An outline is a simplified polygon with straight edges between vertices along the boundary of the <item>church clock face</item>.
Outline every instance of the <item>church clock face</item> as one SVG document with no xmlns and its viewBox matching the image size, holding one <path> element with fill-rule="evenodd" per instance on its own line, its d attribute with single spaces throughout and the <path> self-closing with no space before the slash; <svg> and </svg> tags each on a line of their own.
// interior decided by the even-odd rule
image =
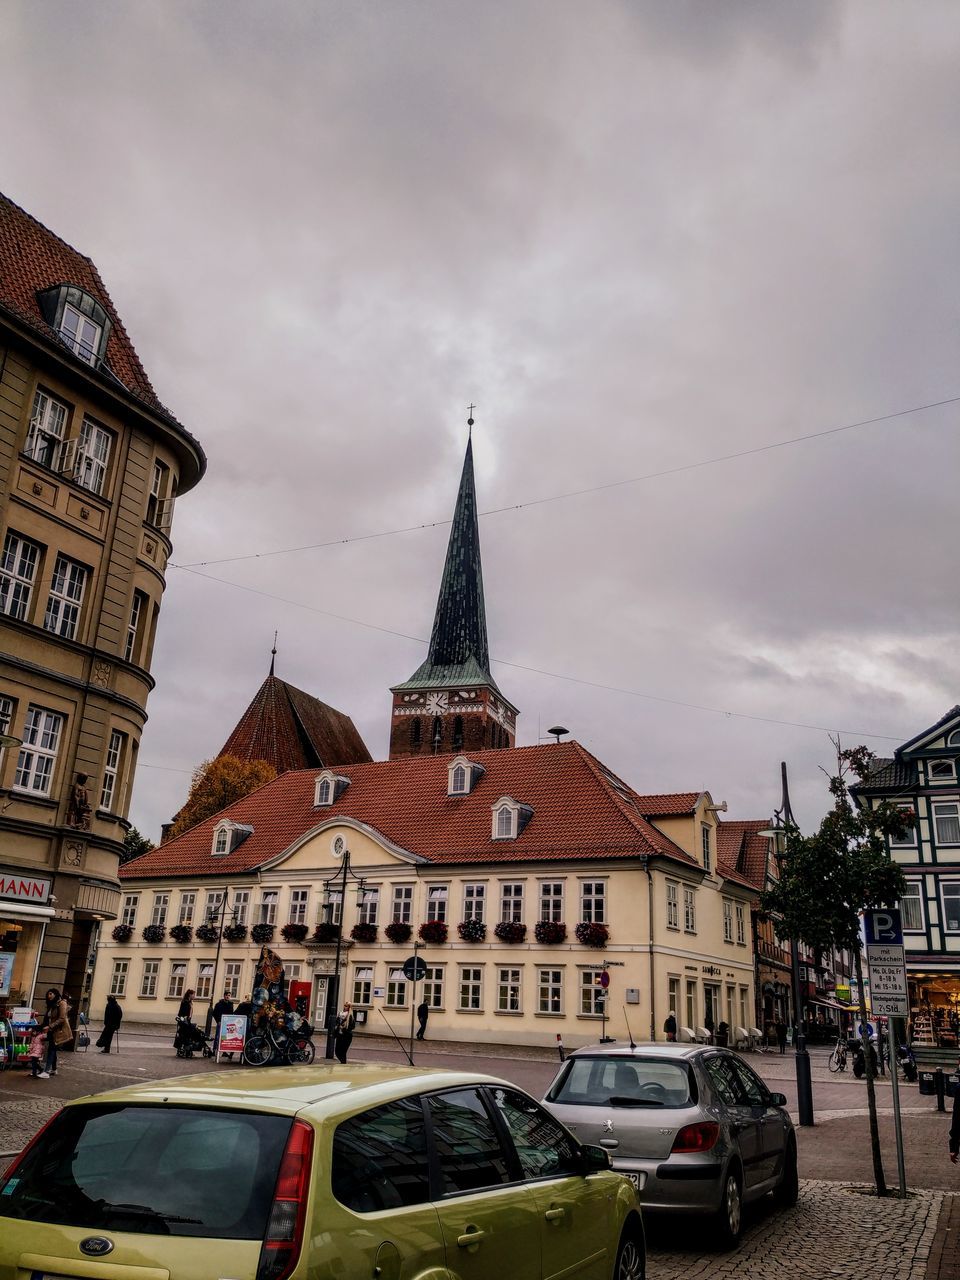
<svg viewBox="0 0 960 1280">
<path fill-rule="evenodd" d="M 443 692 L 432 692 L 427 695 L 426 702 L 426 709 L 429 714 L 436 715 L 441 714 L 448 710 L 448 695 Z"/>
</svg>

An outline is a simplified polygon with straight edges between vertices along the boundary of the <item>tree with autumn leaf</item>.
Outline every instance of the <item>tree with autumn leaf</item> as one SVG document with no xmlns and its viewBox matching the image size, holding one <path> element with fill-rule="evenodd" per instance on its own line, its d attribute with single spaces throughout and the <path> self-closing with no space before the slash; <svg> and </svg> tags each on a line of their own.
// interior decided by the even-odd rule
<svg viewBox="0 0 960 1280">
<path fill-rule="evenodd" d="M 761 895 L 761 910 L 771 915 L 779 938 L 801 938 L 816 951 L 845 948 L 853 953 L 859 994 L 860 1031 L 865 1060 L 870 1134 L 877 1196 L 887 1195 L 880 1148 L 873 1061 L 870 1047 L 861 954 L 860 914 L 869 909 L 896 906 L 906 886 L 902 871 L 888 856 L 888 837 L 905 835 L 913 821 L 913 814 L 886 800 L 865 808 L 855 806 L 848 791 L 853 780 L 864 782 L 874 767 L 874 755 L 864 746 L 842 750 L 839 740 L 833 740 L 837 759 L 836 772 L 828 778 L 833 804 L 814 835 L 803 837 L 795 826 L 787 825 L 778 882 Z"/>
<path fill-rule="evenodd" d="M 169 840 L 176 837 L 277 777 L 276 769 L 265 760 L 249 761 L 226 755 L 201 763 L 194 772 L 187 801 L 176 817 L 170 829 Z"/>
</svg>

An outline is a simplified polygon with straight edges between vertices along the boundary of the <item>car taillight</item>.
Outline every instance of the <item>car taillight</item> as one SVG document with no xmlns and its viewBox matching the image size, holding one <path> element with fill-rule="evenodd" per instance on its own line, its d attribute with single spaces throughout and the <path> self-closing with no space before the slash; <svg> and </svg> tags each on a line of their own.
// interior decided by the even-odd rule
<svg viewBox="0 0 960 1280">
<path fill-rule="evenodd" d="M 28 1155 L 38 1143 L 47 1130 L 62 1113 L 62 1107 L 49 1118 L 17 1156 L 0 1177 L 0 1194 L 3 1189 L 16 1175 L 17 1171 L 23 1163 Z"/>
<path fill-rule="evenodd" d="M 285 1280 L 297 1263 L 303 1240 L 314 1137 L 312 1126 L 300 1121 L 294 1121 L 282 1157 L 257 1270 L 257 1280 Z"/>
<path fill-rule="evenodd" d="M 720 1133 L 720 1125 L 715 1122 L 698 1122 L 684 1126 L 678 1131 L 672 1147 L 672 1153 L 695 1153 L 708 1151 L 717 1143 Z"/>
</svg>

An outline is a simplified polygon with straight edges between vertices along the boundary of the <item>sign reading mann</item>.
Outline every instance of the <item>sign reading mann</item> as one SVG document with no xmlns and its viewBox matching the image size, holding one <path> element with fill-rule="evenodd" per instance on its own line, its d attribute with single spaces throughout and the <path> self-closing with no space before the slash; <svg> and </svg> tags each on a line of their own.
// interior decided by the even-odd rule
<svg viewBox="0 0 960 1280">
<path fill-rule="evenodd" d="M 28 875 L 23 871 L 10 868 L 0 868 L 0 899 L 31 904 L 46 905 L 49 899 L 52 883 L 50 879 Z"/>
</svg>

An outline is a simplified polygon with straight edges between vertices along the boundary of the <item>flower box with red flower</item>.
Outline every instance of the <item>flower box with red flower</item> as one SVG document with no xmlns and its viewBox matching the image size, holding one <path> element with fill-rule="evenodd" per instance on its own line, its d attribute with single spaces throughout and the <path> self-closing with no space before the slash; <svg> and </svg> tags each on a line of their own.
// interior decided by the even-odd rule
<svg viewBox="0 0 960 1280">
<path fill-rule="evenodd" d="M 377 941 L 378 931 L 378 925 L 366 922 L 360 922 L 353 926 L 350 936 L 355 942 L 364 943 L 373 943 Z"/>
<path fill-rule="evenodd" d="M 576 926 L 575 934 L 578 942 L 586 946 L 598 949 L 606 948 L 609 937 L 609 930 L 605 924 L 593 922 L 582 922 Z"/>
<path fill-rule="evenodd" d="M 400 944 L 408 942 L 412 935 L 412 929 L 411 924 L 397 920 L 394 920 L 386 926 L 384 931 L 386 937 L 391 943 Z"/>
<path fill-rule="evenodd" d="M 525 942 L 527 926 L 519 921 L 502 921 L 495 926 L 494 934 L 502 942 L 516 944 Z"/>
<path fill-rule="evenodd" d="M 537 942 L 546 945 L 558 945 L 566 942 L 567 930 L 565 923 L 554 921 L 539 921 L 535 926 L 535 937 Z"/>
<path fill-rule="evenodd" d="M 418 931 L 420 939 L 430 945 L 441 945 L 447 942 L 448 934 L 448 927 L 445 921 L 438 920 L 429 920 L 421 923 Z"/>
</svg>

